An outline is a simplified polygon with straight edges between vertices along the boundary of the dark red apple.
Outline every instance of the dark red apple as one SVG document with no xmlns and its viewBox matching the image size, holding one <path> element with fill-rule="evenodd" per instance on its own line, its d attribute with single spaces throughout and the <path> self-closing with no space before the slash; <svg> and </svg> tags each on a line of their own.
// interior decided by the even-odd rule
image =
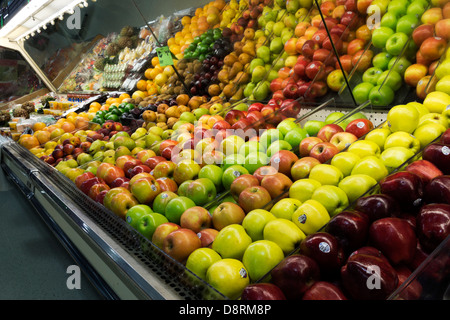
<svg viewBox="0 0 450 320">
<path fill-rule="evenodd" d="M 422 154 L 422 158 L 431 162 L 445 174 L 450 174 L 450 146 L 442 143 L 433 143 L 428 145 L 423 149 Z"/>
<path fill-rule="evenodd" d="M 298 254 L 294 254 L 287 257 L 276 266 L 271 272 L 272 283 L 276 285 L 281 289 L 288 300 L 296 300 L 301 299 L 302 295 L 316 282 L 320 280 L 320 270 L 318 264 L 312 259 L 304 255 Z"/>
<path fill-rule="evenodd" d="M 424 192 L 425 201 L 428 203 L 441 203 L 450 204 L 450 175 L 442 175 L 436 177 L 429 182 L 426 186 Z"/>
<path fill-rule="evenodd" d="M 450 233 L 450 204 L 427 204 L 421 208 L 417 217 L 417 233 L 420 244 L 424 251 L 428 253 L 432 252 Z"/>
<path fill-rule="evenodd" d="M 348 300 L 340 288 L 334 284 L 330 282 L 324 281 L 318 281 L 309 288 L 304 294 L 301 300 Z"/>
<path fill-rule="evenodd" d="M 417 238 L 413 228 L 411 226 L 406 220 L 394 217 L 388 217 L 386 218 L 378 219 L 372 223 L 369 229 L 369 241 L 373 246 L 377 248 L 395 265 L 402 263 L 408 263 L 413 260 L 416 248 Z"/>
<path fill-rule="evenodd" d="M 241 300 L 245 301 L 250 300 L 287 300 L 284 294 L 280 288 L 272 283 L 254 283 L 245 287 L 241 295 Z"/>
<path fill-rule="evenodd" d="M 356 201 L 355 206 L 355 210 L 365 213 L 368 217 L 371 222 L 380 219 L 395 215 L 399 212 L 399 206 L 396 200 L 392 197 L 386 194 L 374 194 L 362 197 L 361 197 Z"/>
<path fill-rule="evenodd" d="M 364 245 L 367 241 L 370 222 L 369 217 L 364 213 L 352 210 L 347 210 L 341 212 L 333 217 L 328 223 L 325 228 L 325 231 L 333 235 L 338 241 L 346 254 L 347 255 Z"/>
<path fill-rule="evenodd" d="M 411 210 L 411 213 L 415 213 L 418 208 L 420 208 L 423 202 L 423 184 L 421 178 L 415 174 L 407 171 L 401 171 L 392 174 L 384 178 L 379 182 L 381 193 L 389 195 L 395 199 L 402 209 Z"/>
<path fill-rule="evenodd" d="M 436 167 L 433 163 L 427 160 L 417 160 L 408 165 L 405 169 L 406 171 L 411 172 L 419 176 L 422 180 L 424 186 L 430 182 L 435 177 L 443 175 L 442 171 Z"/>
</svg>

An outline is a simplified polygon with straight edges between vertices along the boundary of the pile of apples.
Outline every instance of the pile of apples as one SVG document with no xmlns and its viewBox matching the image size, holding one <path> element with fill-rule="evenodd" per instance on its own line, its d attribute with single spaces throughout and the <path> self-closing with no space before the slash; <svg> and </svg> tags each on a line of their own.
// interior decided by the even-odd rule
<svg viewBox="0 0 450 320">
<path fill-rule="evenodd" d="M 313 300 L 344 300 L 353 299 L 360 300 L 387 299 L 410 277 L 412 273 L 450 234 L 450 200 L 449 154 L 444 150 L 449 148 L 450 129 L 445 131 L 440 140 L 427 146 L 422 153 L 422 158 L 410 163 L 404 170 L 393 173 L 382 179 L 379 184 L 380 192 L 359 198 L 353 207 L 334 216 L 321 231 L 307 236 L 301 243 L 298 250 L 278 264 L 270 273 L 271 280 L 249 285 L 243 290 L 241 300 L 281 300 L 290 299 Z M 421 297 L 423 289 L 420 278 L 414 280 L 393 298 L 397 299 L 416 300 Z M 449 276 L 448 257 L 436 261 L 441 269 L 438 273 L 429 271 L 420 277 L 426 277 L 427 281 L 437 285 Z M 377 280 L 379 285 L 377 291 L 366 285 L 373 274 L 373 270 L 380 270 Z"/>
</svg>

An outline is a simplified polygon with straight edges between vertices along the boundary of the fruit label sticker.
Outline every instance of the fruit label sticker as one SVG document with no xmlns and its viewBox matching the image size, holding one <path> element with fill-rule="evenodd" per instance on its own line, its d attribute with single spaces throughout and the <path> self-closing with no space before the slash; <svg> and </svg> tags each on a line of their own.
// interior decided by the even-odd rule
<svg viewBox="0 0 450 320">
<path fill-rule="evenodd" d="M 233 173 L 235 177 L 239 177 L 240 176 L 240 172 L 236 170 L 236 171 L 233 172 Z"/>
<path fill-rule="evenodd" d="M 449 155 L 450 153 L 450 148 L 446 146 L 445 146 L 441 149 L 443 154 L 445 155 Z"/>
<path fill-rule="evenodd" d="M 303 214 L 298 217 L 298 221 L 299 223 L 304 224 L 306 222 L 307 218 L 305 214 Z"/>
<path fill-rule="evenodd" d="M 154 185 L 151 185 L 151 187 L 152 191 L 156 191 L 157 189 L 158 188 Z"/>
<path fill-rule="evenodd" d="M 357 123 L 357 127 L 360 129 L 364 127 L 364 122 L 361 121 Z"/>
<path fill-rule="evenodd" d="M 330 245 L 328 243 L 324 242 L 320 242 L 319 245 L 319 250 L 324 253 L 329 253 L 330 251 Z"/>
<path fill-rule="evenodd" d="M 172 65 L 174 64 L 173 61 L 172 54 L 168 46 L 163 46 L 165 47 L 160 47 L 156 48 L 156 52 L 159 59 L 159 63 L 161 67 Z"/>
<path fill-rule="evenodd" d="M 129 216 L 127 216 L 126 219 L 129 224 L 131 224 L 132 220 L 133 219 Z"/>
<path fill-rule="evenodd" d="M 239 271 L 239 273 L 242 278 L 246 278 L 247 276 L 247 271 L 243 268 L 242 267 Z"/>
</svg>

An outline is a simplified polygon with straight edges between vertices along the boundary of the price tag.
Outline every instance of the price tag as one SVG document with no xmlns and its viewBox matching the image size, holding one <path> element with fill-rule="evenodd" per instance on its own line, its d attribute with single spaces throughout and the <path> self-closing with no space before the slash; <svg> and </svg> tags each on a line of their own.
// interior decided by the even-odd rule
<svg viewBox="0 0 450 320">
<path fill-rule="evenodd" d="M 173 62 L 172 54 L 168 46 L 165 46 L 163 47 L 156 48 L 156 52 L 159 59 L 159 62 L 160 66 L 167 66 L 175 64 Z"/>
</svg>

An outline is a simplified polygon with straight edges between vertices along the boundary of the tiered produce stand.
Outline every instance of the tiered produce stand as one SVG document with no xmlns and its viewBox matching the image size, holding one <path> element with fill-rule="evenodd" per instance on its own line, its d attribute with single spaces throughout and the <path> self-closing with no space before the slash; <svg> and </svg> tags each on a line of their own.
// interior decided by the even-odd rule
<svg viewBox="0 0 450 320">
<path fill-rule="evenodd" d="M 450 2 L 443 0 L 239 0 L 185 3 L 171 0 L 168 12 L 158 13 L 151 1 L 81 1 L 55 21 L 48 21 L 28 32 L 10 31 L 11 50 L 18 50 L 48 87 L 1 105 L 0 165 L 104 296 L 111 299 L 194 300 L 443 300 L 449 297 L 450 271 L 450 48 Z M 112 23 L 117 10 L 127 10 L 128 16 Z M 82 26 L 78 29 L 68 27 L 78 17 Z"/>
</svg>

